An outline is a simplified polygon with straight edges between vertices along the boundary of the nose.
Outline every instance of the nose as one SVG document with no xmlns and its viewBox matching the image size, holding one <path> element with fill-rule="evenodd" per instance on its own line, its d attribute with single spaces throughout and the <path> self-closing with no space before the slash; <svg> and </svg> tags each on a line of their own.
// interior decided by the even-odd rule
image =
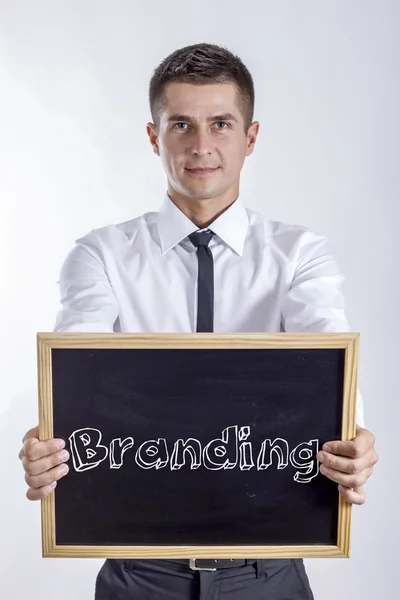
<svg viewBox="0 0 400 600">
<path fill-rule="evenodd" d="M 191 148 L 191 154 L 193 155 L 204 156 L 212 153 L 212 141 L 210 136 L 207 131 L 198 130 L 193 136 L 191 140 L 192 143 Z"/>
</svg>

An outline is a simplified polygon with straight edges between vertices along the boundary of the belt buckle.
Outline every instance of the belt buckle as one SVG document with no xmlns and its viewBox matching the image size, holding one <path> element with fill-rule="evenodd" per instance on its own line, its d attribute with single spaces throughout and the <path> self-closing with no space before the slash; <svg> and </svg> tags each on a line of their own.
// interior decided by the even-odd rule
<svg viewBox="0 0 400 600">
<path fill-rule="evenodd" d="M 191 558 L 190 557 L 189 562 L 190 569 L 195 570 L 215 571 L 218 569 L 214 568 L 197 567 L 196 564 L 195 565 L 197 559 L 195 558 Z"/>
</svg>

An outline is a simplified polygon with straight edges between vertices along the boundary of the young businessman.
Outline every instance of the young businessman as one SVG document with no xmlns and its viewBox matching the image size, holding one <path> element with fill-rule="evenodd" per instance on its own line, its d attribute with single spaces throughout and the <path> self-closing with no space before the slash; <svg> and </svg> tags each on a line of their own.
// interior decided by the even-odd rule
<svg viewBox="0 0 400 600">
<path fill-rule="evenodd" d="M 285 331 L 344 332 L 350 330 L 345 314 L 341 288 L 343 277 L 330 251 L 327 239 L 307 228 L 271 220 L 245 207 L 239 192 L 240 175 L 245 157 L 253 152 L 260 124 L 253 121 L 254 91 L 252 76 L 240 59 L 223 47 L 202 43 L 179 49 L 166 58 L 155 71 L 150 82 L 149 99 L 153 122 L 146 125 L 152 149 L 160 157 L 167 176 L 167 189 L 159 212 L 146 213 L 127 222 L 94 230 L 78 240 L 63 264 L 59 280 L 62 308 L 57 316 L 55 331 L 94 332 L 274 332 Z M 97 578 L 95 596 L 96 600 L 215 599 L 275 600 L 313 598 L 302 560 L 257 560 L 200 560 L 190 566 L 189 560 L 106 560 Z M 357 393 L 357 437 L 349 442 L 331 441 L 318 455 L 322 473 L 337 483 L 341 493 L 349 503 L 364 504 L 365 498 L 363 487 L 377 461 L 373 435 L 364 428 L 362 397 Z M 38 427 L 25 434 L 20 454 L 28 486 L 27 497 L 32 500 L 44 498 L 68 472 L 69 455 L 62 440 L 38 441 Z"/>
</svg>

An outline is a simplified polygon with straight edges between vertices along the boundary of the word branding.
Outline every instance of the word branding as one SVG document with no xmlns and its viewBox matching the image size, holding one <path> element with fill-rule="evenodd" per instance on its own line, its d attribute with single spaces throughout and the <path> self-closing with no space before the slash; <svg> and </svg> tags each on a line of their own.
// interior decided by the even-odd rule
<svg viewBox="0 0 400 600">
<path fill-rule="evenodd" d="M 202 465 L 209 470 L 224 470 L 233 469 L 238 466 L 242 472 L 255 468 L 260 471 L 270 468 L 274 458 L 278 470 L 285 469 L 289 463 L 296 469 L 293 479 L 298 483 L 308 483 L 319 474 L 319 464 L 316 458 L 318 451 L 318 440 L 314 439 L 299 444 L 289 452 L 289 443 L 284 438 L 265 439 L 256 453 L 252 442 L 247 441 L 250 435 L 250 426 L 233 425 L 223 429 L 221 438 L 213 439 L 202 448 L 200 441 L 193 438 L 176 440 L 170 453 L 165 438 L 146 440 L 137 447 L 134 458 L 136 465 L 143 469 L 160 469 L 169 467 L 173 471 L 179 470 L 188 463 L 191 470 L 197 469 Z M 134 439 L 130 437 L 113 439 L 108 447 L 101 444 L 102 434 L 98 429 L 89 427 L 74 431 L 69 437 L 73 466 L 78 473 L 95 468 L 108 457 L 111 470 L 122 468 L 124 453 L 134 447 Z"/>
</svg>

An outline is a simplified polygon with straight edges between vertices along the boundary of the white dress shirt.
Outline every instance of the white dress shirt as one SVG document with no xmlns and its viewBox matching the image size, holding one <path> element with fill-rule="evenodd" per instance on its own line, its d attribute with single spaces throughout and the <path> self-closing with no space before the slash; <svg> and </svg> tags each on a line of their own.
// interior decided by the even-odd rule
<svg viewBox="0 0 400 600">
<path fill-rule="evenodd" d="M 196 332 L 197 310 L 197 279 L 198 269 L 197 250 L 186 236 L 200 229 L 180 211 L 166 193 L 159 212 L 149 212 L 125 222 L 96 229 L 79 239 L 64 261 L 59 281 L 62 308 L 57 315 L 54 332 Z M 305 227 L 270 220 L 243 205 L 243 196 L 239 195 L 235 202 L 208 227 L 215 233 L 209 245 L 214 261 L 214 332 L 351 332 L 345 315 L 342 285 L 344 278 L 331 253 L 327 238 Z M 364 426 L 362 395 L 357 390 L 357 424 Z"/>
</svg>

